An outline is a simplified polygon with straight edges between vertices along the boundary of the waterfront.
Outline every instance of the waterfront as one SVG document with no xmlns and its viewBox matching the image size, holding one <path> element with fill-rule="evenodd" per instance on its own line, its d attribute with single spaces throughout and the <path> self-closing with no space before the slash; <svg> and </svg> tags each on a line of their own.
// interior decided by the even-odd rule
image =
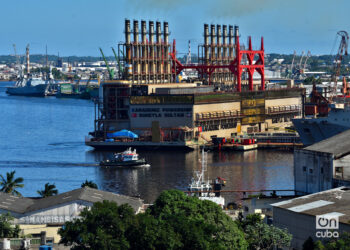
<svg viewBox="0 0 350 250">
<path fill-rule="evenodd" d="M 96 152 L 84 145 L 84 137 L 93 130 L 94 108 L 92 101 L 72 99 L 58 99 L 54 97 L 39 98 L 6 96 L 5 87 L 10 83 L 0 82 L 0 103 L 1 107 L 0 132 L 0 173 L 4 175 L 8 171 L 16 170 L 16 176 L 23 176 L 25 187 L 20 192 L 25 196 L 37 196 L 36 191 L 43 188 L 46 182 L 54 183 L 61 193 L 78 187 L 87 179 L 96 182 L 100 189 L 128 195 L 139 195 L 147 202 L 153 201 L 162 190 L 173 188 L 185 189 L 190 181 L 194 170 L 198 170 L 200 165 L 198 161 L 200 153 L 195 151 L 189 153 L 179 152 L 145 151 L 140 153 L 151 163 L 151 168 L 137 169 L 120 169 L 102 168 L 98 166 L 98 162 L 108 156 L 109 152 Z M 226 190 L 259 189 L 293 189 L 294 182 L 292 165 L 294 160 L 292 152 L 276 151 L 252 151 L 243 153 L 226 152 L 218 153 L 208 153 L 208 173 L 211 179 L 219 176 L 227 179 Z"/>
</svg>

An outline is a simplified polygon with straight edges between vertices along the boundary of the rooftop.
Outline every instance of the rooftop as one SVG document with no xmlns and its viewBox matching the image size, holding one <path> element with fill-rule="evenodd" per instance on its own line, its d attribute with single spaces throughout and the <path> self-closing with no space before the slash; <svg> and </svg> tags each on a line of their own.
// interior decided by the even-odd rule
<svg viewBox="0 0 350 250">
<path fill-rule="evenodd" d="M 303 149 L 305 150 L 314 151 L 333 154 L 336 159 L 344 156 L 348 154 L 350 154 L 350 129 L 327 139 L 314 144 Z"/>
<path fill-rule="evenodd" d="M 270 204 L 274 207 L 276 207 L 289 210 L 295 212 L 313 216 L 320 215 L 330 214 L 330 213 L 339 215 L 339 220 L 341 223 L 350 224 L 350 188 L 344 187 L 341 187 L 313 194 L 308 195 L 293 199 L 272 204 Z"/>
<path fill-rule="evenodd" d="M 78 200 L 85 201 L 93 203 L 97 202 L 101 202 L 104 200 L 114 201 L 119 205 L 127 203 L 133 208 L 136 213 L 141 208 L 143 204 L 142 199 L 116 194 L 112 193 L 87 187 L 85 187 L 60 194 L 44 198 L 31 198 L 19 197 L 4 193 L 0 193 L 0 208 L 5 210 L 21 214 L 24 214 L 28 212 L 40 210 L 67 203 Z"/>
</svg>

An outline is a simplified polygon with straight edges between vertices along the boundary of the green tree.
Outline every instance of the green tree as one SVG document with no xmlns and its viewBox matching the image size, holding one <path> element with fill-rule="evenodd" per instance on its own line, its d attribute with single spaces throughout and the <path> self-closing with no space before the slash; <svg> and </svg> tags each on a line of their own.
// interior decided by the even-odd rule
<svg viewBox="0 0 350 250">
<path fill-rule="evenodd" d="M 285 247 L 289 247 L 292 237 L 291 233 L 290 235 L 287 230 L 283 230 L 271 225 L 265 224 L 259 214 L 248 215 L 245 219 L 240 218 L 237 222 L 240 227 L 245 233 L 246 239 L 249 245 L 249 249 L 272 249 Z"/>
<path fill-rule="evenodd" d="M 37 192 L 42 198 L 51 196 L 56 195 L 58 194 L 58 190 L 56 188 L 55 184 L 46 183 L 44 189 L 42 190 L 38 190 Z"/>
<path fill-rule="evenodd" d="M 58 233 L 61 235 L 61 243 L 67 246 L 72 246 L 72 249 L 129 249 L 130 245 L 127 236 L 130 230 L 135 224 L 135 217 L 133 209 L 129 205 L 125 204 L 118 206 L 115 202 L 111 202 L 104 200 L 106 201 L 95 203 L 90 210 L 86 208 L 81 212 L 80 217 L 82 217 L 71 222 L 66 222 L 65 227 L 61 228 Z"/>
<path fill-rule="evenodd" d="M 246 249 L 247 245 L 242 232 L 231 218 L 225 214 L 219 206 L 211 201 L 201 200 L 195 197 L 187 196 L 183 192 L 176 190 L 169 190 L 162 193 L 151 207 L 146 211 L 146 215 L 152 216 L 154 220 L 148 219 L 149 222 L 138 228 L 145 234 L 135 234 L 138 238 L 131 241 L 139 246 L 148 242 L 150 246 L 145 249 L 241 249 Z M 157 237 L 152 236 L 154 231 L 157 231 Z M 142 223 L 146 223 L 143 219 Z"/>
<path fill-rule="evenodd" d="M 339 238 L 334 238 L 323 244 L 321 241 L 317 241 L 315 245 L 315 250 L 350 250 L 350 234 L 349 232 L 345 232 L 341 234 Z"/>
<path fill-rule="evenodd" d="M 80 218 L 71 222 L 67 222 L 63 228 L 58 231 L 61 236 L 61 242 L 67 246 L 71 246 L 75 249 L 247 249 L 247 242 L 245 241 L 243 233 L 232 219 L 225 214 L 218 205 L 212 202 L 199 200 L 198 198 L 190 197 L 179 191 L 172 190 L 163 192 L 156 201 L 154 205 L 147 209 L 145 213 L 135 215 L 133 209 L 128 205 L 117 206 L 114 202 L 103 201 L 102 203 L 95 203 L 90 210 L 85 208 L 80 215 Z"/>
<path fill-rule="evenodd" d="M 92 181 L 89 181 L 87 180 L 81 184 L 82 189 L 84 187 L 88 187 L 96 189 L 98 189 L 98 188 L 97 184 Z"/>
<path fill-rule="evenodd" d="M 23 180 L 23 178 L 22 177 L 16 178 L 14 176 L 16 171 L 12 171 L 12 172 L 9 173 L 9 172 L 6 173 L 6 177 L 5 179 L 3 175 L 0 175 L 1 179 L 0 184 L 2 186 L 0 190 L 1 192 L 8 193 L 14 195 L 21 196 L 21 194 L 15 189 L 19 188 L 23 188 L 24 184 L 22 184 Z"/>
<path fill-rule="evenodd" d="M 10 213 L 0 214 L 0 238 L 15 238 L 19 237 L 20 229 L 18 225 L 14 226 L 13 225 L 12 223 L 14 219 L 11 215 Z"/>
</svg>

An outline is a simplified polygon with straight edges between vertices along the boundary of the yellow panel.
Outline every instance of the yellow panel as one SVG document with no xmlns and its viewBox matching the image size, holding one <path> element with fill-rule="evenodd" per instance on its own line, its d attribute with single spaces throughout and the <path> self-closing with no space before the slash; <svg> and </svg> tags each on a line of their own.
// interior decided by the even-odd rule
<svg viewBox="0 0 350 250">
<path fill-rule="evenodd" d="M 237 133 L 240 133 L 241 131 L 241 124 L 238 124 L 237 127 Z"/>
<path fill-rule="evenodd" d="M 265 120 L 264 116 L 253 116 L 249 117 L 246 117 L 242 118 L 242 124 L 247 125 L 245 124 L 260 123 L 265 121 Z"/>
</svg>

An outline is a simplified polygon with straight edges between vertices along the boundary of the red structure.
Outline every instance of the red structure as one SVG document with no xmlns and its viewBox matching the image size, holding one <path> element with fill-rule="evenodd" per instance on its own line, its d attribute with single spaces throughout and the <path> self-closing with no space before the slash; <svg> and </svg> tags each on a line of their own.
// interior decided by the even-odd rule
<svg viewBox="0 0 350 250">
<path fill-rule="evenodd" d="M 181 71 L 185 69 L 195 69 L 202 75 L 207 75 L 209 83 L 210 85 L 210 78 L 212 73 L 217 69 L 227 68 L 235 75 L 237 83 L 237 91 L 241 93 L 241 80 L 243 71 L 245 70 L 248 72 L 249 80 L 249 90 L 252 91 L 253 89 L 253 75 L 256 70 L 261 76 L 261 83 L 260 90 L 265 90 L 264 65 L 264 45 L 263 38 L 261 38 L 261 50 L 253 50 L 252 47 L 251 36 L 249 39 L 248 50 L 241 50 L 239 40 L 239 36 L 237 36 L 235 45 L 236 51 L 236 57 L 230 64 L 226 65 L 210 65 L 206 64 L 198 65 L 184 65 L 176 59 L 176 43 L 174 39 L 173 44 L 173 50 L 170 54 L 174 63 L 172 70 L 177 76 Z M 248 64 L 242 64 L 242 60 L 244 55 L 246 56 Z M 257 59 L 254 64 L 254 59 L 257 54 Z"/>
</svg>

